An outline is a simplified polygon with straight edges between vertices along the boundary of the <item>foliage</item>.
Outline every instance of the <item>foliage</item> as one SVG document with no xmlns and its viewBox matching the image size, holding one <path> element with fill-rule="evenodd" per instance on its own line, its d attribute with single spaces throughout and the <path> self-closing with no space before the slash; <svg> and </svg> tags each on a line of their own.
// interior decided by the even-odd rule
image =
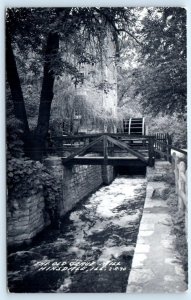
<svg viewBox="0 0 191 300">
<path fill-rule="evenodd" d="M 21 137 L 23 132 L 22 127 L 22 123 L 13 116 L 10 109 L 6 111 L 9 112 L 7 119 L 7 177 L 8 199 L 9 206 L 11 210 L 14 209 L 14 200 L 18 200 L 19 204 L 22 206 L 24 199 L 33 195 L 36 195 L 40 192 L 42 192 L 45 198 L 46 204 L 46 210 L 53 215 L 57 209 L 57 205 L 59 202 L 59 198 L 61 194 L 61 179 L 54 176 L 51 173 L 44 165 L 37 161 L 33 161 L 24 156 L 23 149 L 23 143 Z"/>
<path fill-rule="evenodd" d="M 166 7 L 167 8 L 148 9 L 146 14 L 142 21 L 142 26 L 139 31 L 142 47 L 139 48 L 139 66 L 136 71 L 137 77 L 137 85 L 142 96 L 142 105 L 146 112 L 152 112 L 153 115 L 157 115 L 160 112 L 167 113 L 171 113 L 175 112 L 182 113 L 186 112 L 186 99 L 187 91 L 186 86 L 187 82 L 186 77 L 187 73 L 186 66 L 186 10 L 182 8 L 178 8 Z"/>
<path fill-rule="evenodd" d="M 41 180 L 40 181 L 41 175 L 41 165 L 39 162 L 35 162 L 30 160 L 26 158 L 17 158 L 13 157 L 12 159 L 8 160 L 7 169 L 7 175 L 8 191 L 9 195 L 8 199 L 15 199 L 20 200 L 21 203 L 24 198 L 25 198 L 38 193 L 43 188 Z"/>
<path fill-rule="evenodd" d="M 148 113 L 148 109 L 144 109 L 142 104 L 145 103 L 146 105 L 146 100 L 143 99 L 142 93 L 139 93 L 139 87 L 137 84 L 136 78 L 137 76 L 135 67 L 129 68 L 122 67 L 124 68 L 119 69 L 118 76 L 118 89 L 119 103 L 118 114 L 122 114 L 122 118 L 139 117 L 146 116 L 146 125 L 148 125 L 149 134 L 153 134 L 157 132 L 162 133 L 169 133 L 172 137 L 172 141 L 173 145 L 178 147 L 185 148 L 187 147 L 187 129 L 186 114 L 182 112 L 180 113 L 171 113 L 167 111 L 166 113 L 159 113 L 155 116 L 153 107 L 152 112 Z M 180 111 L 184 111 L 184 109 L 180 109 Z M 160 104 L 163 103 L 161 99 Z M 152 80 L 153 82 L 154 74 Z"/>
<path fill-rule="evenodd" d="M 60 78 L 55 84 L 56 93 L 52 105 L 50 121 L 50 129 L 52 133 L 57 135 L 62 134 L 62 121 L 66 122 L 70 124 L 74 123 L 75 117 L 80 117 L 81 124 L 85 125 L 89 124 L 90 121 L 98 128 L 105 124 L 109 125 L 116 124 L 117 120 L 114 115 L 107 110 L 102 104 L 102 95 L 103 91 L 99 91 L 92 87 L 91 90 L 91 98 L 87 92 L 80 89 L 75 89 L 67 78 Z M 94 98 L 97 100 L 93 102 Z"/>
<path fill-rule="evenodd" d="M 123 116 L 123 118 L 136 117 L 141 117 L 144 113 L 142 106 L 142 99 L 141 95 L 137 89 L 136 77 L 134 68 L 128 68 L 122 67 L 118 69 L 118 103 L 119 111 Z"/>
<path fill-rule="evenodd" d="M 38 106 L 40 98 L 40 85 L 43 75 L 42 71 L 45 58 L 43 54 L 49 32 L 47 32 L 47 27 L 52 32 L 59 33 L 60 45 L 60 50 L 56 56 L 49 57 L 50 61 L 50 67 L 58 79 L 66 74 L 73 85 L 76 86 L 82 83 L 84 79 L 80 69 L 80 64 L 93 65 L 97 65 L 102 64 L 104 57 L 107 53 L 103 48 L 103 42 L 109 29 L 112 35 L 112 38 L 116 46 L 117 56 L 119 53 L 119 42 L 117 36 L 123 34 L 129 35 L 133 40 L 133 35 L 129 32 L 132 28 L 131 23 L 135 21 L 132 9 L 122 8 L 93 8 L 78 7 L 76 8 L 15 8 L 7 9 L 6 18 L 6 28 L 7 36 L 12 42 L 16 59 L 24 95 L 26 108 L 29 118 L 29 122 L 33 130 L 37 121 Z M 106 82 L 101 82 L 98 87 L 106 92 L 111 88 Z"/>
<path fill-rule="evenodd" d="M 160 118 L 160 111 L 168 115 L 174 112 L 185 113 L 186 109 L 186 15 L 185 9 L 168 7 L 160 8 L 94 8 L 77 7 L 77 8 L 14 8 L 7 10 L 7 35 L 11 36 L 12 43 L 21 81 L 30 128 L 35 129 L 37 122 L 41 85 L 43 77 L 43 66 L 45 62 L 44 51 L 49 31 L 59 33 L 60 47 L 58 54 L 51 58 L 51 67 L 56 77 L 54 89 L 54 100 L 52 106 L 50 122 L 51 129 L 61 132 L 62 119 L 71 120 L 75 110 L 81 113 L 83 121 L 93 119 L 96 123 L 109 122 L 116 122 L 101 107 L 98 99 L 92 104 L 92 98 L 87 99 L 78 95 L 75 89 L 82 85 L 85 79 L 84 75 L 81 71 L 81 64 L 98 66 L 102 64 L 104 57 L 107 53 L 103 49 L 103 42 L 108 30 L 112 33 L 112 38 L 115 44 L 116 55 L 113 59 L 119 61 L 119 52 L 121 56 L 120 61 L 122 67 L 119 71 L 118 86 L 119 104 L 121 108 L 118 115 L 119 119 L 124 117 L 147 114 L 159 115 L 155 127 L 157 131 L 169 129 Z M 186 135 L 184 130 L 184 137 L 181 132 L 181 125 L 185 130 L 185 123 L 175 117 L 172 123 L 176 125 L 173 133 L 173 124 L 170 128 L 176 142 L 185 145 Z M 112 88 L 104 81 L 97 84 L 97 88 L 107 91 Z"/>
<path fill-rule="evenodd" d="M 7 156 L 8 160 L 10 157 L 14 155 L 16 157 L 22 157 L 23 155 L 23 145 L 22 136 L 23 132 L 22 127 L 22 123 L 17 119 L 13 116 L 7 120 Z"/>
<path fill-rule="evenodd" d="M 172 135 L 173 145 L 184 148 L 187 146 L 186 105 L 186 11 L 181 8 L 169 8 L 150 8 L 142 10 L 137 9 L 136 36 L 140 40 L 141 46 L 136 48 L 132 45 L 129 52 L 126 51 L 126 47 L 122 49 L 122 55 L 118 72 L 118 83 L 119 111 L 125 117 L 146 116 L 146 122 L 150 133 L 163 132 L 167 132 Z"/>
<path fill-rule="evenodd" d="M 154 117 L 161 112 L 165 114 L 172 114 L 173 112 L 182 113 L 186 112 L 187 85 L 186 48 L 186 10 L 182 8 L 173 8 L 166 7 L 164 8 L 150 8 L 138 9 L 135 13 L 137 17 L 136 26 L 136 36 L 142 46 L 136 47 L 131 44 L 130 51 L 126 52 L 126 47 L 122 49 L 121 66 L 118 77 L 119 84 L 119 104 L 121 105 L 126 98 L 130 97 L 132 101 L 136 100 L 137 95 L 140 95 L 142 107 L 145 114 L 151 113 Z"/>
<path fill-rule="evenodd" d="M 50 31 L 59 33 L 60 39 L 60 51 L 56 57 L 52 60 L 52 67 L 58 76 L 64 73 L 72 75 L 72 80 L 80 80 L 81 75 L 78 68 L 80 64 L 95 64 L 102 61 L 104 53 L 103 48 L 103 42 L 109 28 L 113 35 L 113 39 L 117 44 L 116 36 L 124 33 L 131 34 L 127 31 L 132 29 L 131 22 L 135 21 L 132 9 L 122 8 L 97 8 L 93 7 L 89 8 L 84 7 L 68 8 L 12 8 L 7 10 L 6 21 L 7 31 L 7 35 L 11 36 L 14 43 L 14 49 L 21 54 L 22 58 L 19 65 L 26 66 L 25 62 L 29 66 L 33 62 L 31 70 L 40 76 L 39 67 L 43 60 L 43 52 L 45 45 L 48 32 L 47 27 Z"/>
<path fill-rule="evenodd" d="M 148 125 L 149 130 L 149 134 L 153 134 L 157 132 L 168 133 L 172 136 L 172 143 L 173 145 L 178 147 L 179 148 L 187 148 L 187 128 L 186 119 L 183 115 L 179 116 L 179 115 L 175 113 L 171 115 L 163 115 L 159 114 L 158 116 L 154 118 L 151 116 L 146 118 L 146 121 Z"/>
<path fill-rule="evenodd" d="M 50 171 L 39 162 L 32 161 L 26 158 L 13 158 L 7 161 L 7 176 L 8 198 L 8 202 L 12 210 L 14 207 L 14 200 L 18 200 L 19 204 L 22 206 L 23 201 L 27 198 L 42 192 L 45 199 L 46 204 L 46 208 L 50 214 L 54 214 L 57 209 L 57 206 L 59 202 L 61 193 L 61 179 L 53 176 Z"/>
</svg>

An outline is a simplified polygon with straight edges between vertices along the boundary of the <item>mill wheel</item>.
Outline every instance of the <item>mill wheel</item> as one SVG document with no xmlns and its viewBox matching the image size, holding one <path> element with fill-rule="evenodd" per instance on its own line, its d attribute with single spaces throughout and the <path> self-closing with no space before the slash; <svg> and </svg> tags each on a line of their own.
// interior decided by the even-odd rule
<svg viewBox="0 0 191 300">
<path fill-rule="evenodd" d="M 123 128 L 124 132 L 133 135 L 145 135 L 145 125 L 144 118 L 131 118 L 129 119 L 124 119 L 123 122 Z"/>
</svg>

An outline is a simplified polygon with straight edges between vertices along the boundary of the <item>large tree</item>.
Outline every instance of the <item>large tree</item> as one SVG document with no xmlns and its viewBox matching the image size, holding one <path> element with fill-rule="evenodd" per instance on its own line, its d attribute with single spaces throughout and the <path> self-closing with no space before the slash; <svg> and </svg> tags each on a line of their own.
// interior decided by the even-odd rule
<svg viewBox="0 0 191 300">
<path fill-rule="evenodd" d="M 151 112 L 156 115 L 161 112 L 166 113 L 170 113 L 177 112 L 181 114 L 186 112 L 187 86 L 187 82 L 186 78 L 187 74 L 186 47 L 186 12 L 185 8 L 169 7 L 155 9 L 153 8 L 148 9 L 140 25 L 139 34 L 142 45 L 139 49 L 139 64 L 137 69 L 135 70 L 137 79 L 137 85 L 142 96 L 142 102 L 143 106 L 147 112 Z"/>
<path fill-rule="evenodd" d="M 119 44 L 118 36 L 123 32 L 136 40 L 131 33 L 130 30 L 135 19 L 130 9 L 122 8 L 48 8 L 44 9 L 40 8 L 16 8 L 7 10 L 7 23 L 6 56 L 7 78 L 10 88 L 16 117 L 24 124 L 24 138 L 26 153 L 36 159 L 41 159 L 45 146 L 45 142 L 48 132 L 51 106 L 54 94 L 54 83 L 56 75 L 60 75 L 64 72 L 70 75 L 75 85 L 82 79 L 77 67 L 78 63 L 92 63 L 101 59 L 102 43 L 108 25 L 113 35 L 113 39 L 116 46 L 116 56 L 119 56 Z M 42 85 L 40 97 L 38 120 L 35 130 L 32 133 L 29 128 L 22 88 L 22 74 L 19 74 L 17 64 L 20 57 L 20 65 L 24 59 L 26 64 L 31 50 L 40 57 L 40 62 L 31 59 L 36 68 L 35 72 L 35 76 L 42 80 Z M 68 51 L 73 51 L 77 64 L 71 65 L 66 58 Z M 94 47 L 94 51 L 89 50 Z M 39 75 L 43 73 L 43 76 Z"/>
</svg>

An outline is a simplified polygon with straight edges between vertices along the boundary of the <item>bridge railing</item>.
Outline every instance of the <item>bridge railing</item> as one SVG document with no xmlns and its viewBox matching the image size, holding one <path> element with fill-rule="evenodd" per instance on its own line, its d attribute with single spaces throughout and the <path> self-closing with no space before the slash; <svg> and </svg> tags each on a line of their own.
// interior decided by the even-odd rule
<svg viewBox="0 0 191 300">
<path fill-rule="evenodd" d="M 140 148 L 146 152 L 153 152 L 152 148 L 153 144 L 150 136 L 146 135 L 130 135 L 126 133 L 96 133 L 92 134 L 83 134 L 63 136 L 54 136 L 51 138 L 53 142 L 54 147 L 53 147 L 57 155 L 61 156 L 65 156 L 67 152 L 73 152 L 88 145 L 97 139 L 102 136 L 108 136 L 120 142 L 125 142 L 127 146 L 131 147 L 135 150 L 139 150 Z M 116 149 L 116 146 L 112 142 L 108 140 L 107 143 L 107 147 L 108 153 L 112 156 Z M 102 152 L 103 148 L 101 144 L 98 143 L 91 148 L 86 150 L 89 151 Z M 127 149 L 120 149 L 121 152 L 126 152 Z"/>
<path fill-rule="evenodd" d="M 139 150 L 147 152 L 148 160 L 148 165 L 153 166 L 156 158 L 162 158 L 166 160 L 171 162 L 172 158 L 171 153 L 172 150 L 175 150 L 187 156 L 187 152 L 172 145 L 172 140 L 169 134 L 164 134 L 158 133 L 154 135 L 130 135 L 126 133 L 96 133 L 92 134 L 83 134 L 64 136 L 52 137 L 52 141 L 56 142 L 55 151 L 57 155 L 62 156 L 67 156 L 67 152 L 68 150 L 68 155 L 72 152 L 76 152 L 76 150 L 80 149 L 89 145 L 97 139 L 104 136 L 108 136 L 120 142 L 125 142 L 127 146 L 135 150 Z M 97 143 L 92 147 L 87 147 L 87 151 L 93 151 L 97 152 L 102 151 L 103 148 L 101 144 Z M 114 152 L 115 146 L 111 141 L 107 140 L 107 148 L 108 154 L 112 156 Z M 120 152 L 127 151 L 125 149 L 121 149 Z"/>
<path fill-rule="evenodd" d="M 74 152 L 75 152 L 79 149 L 86 147 L 87 151 L 98 152 L 100 151 L 103 152 L 103 146 L 99 143 L 95 143 L 91 148 L 86 146 L 88 146 L 97 139 L 101 137 L 107 136 L 111 138 L 115 139 L 115 141 L 120 141 L 118 145 L 120 149 L 120 152 L 126 152 L 130 150 L 138 150 L 145 151 L 145 154 L 148 158 L 148 166 L 154 166 L 156 155 L 156 146 L 162 139 L 155 141 L 155 136 L 147 135 L 130 135 L 127 133 L 95 133 L 93 134 L 83 134 L 64 136 L 56 137 L 52 137 L 52 141 L 56 141 L 57 144 L 55 148 L 57 155 L 61 156 L 65 156 L 69 155 Z M 107 139 L 107 153 L 112 157 L 117 145 L 112 142 L 114 141 Z M 125 142 L 128 148 L 124 148 L 119 146 L 120 142 Z M 158 145 L 157 147 L 158 151 L 162 148 Z M 163 156 L 164 156 L 164 152 L 161 152 Z M 139 156 L 139 152 L 137 152 Z M 143 158 L 143 156 L 140 157 Z"/>
<path fill-rule="evenodd" d="M 172 154 L 171 151 L 174 150 L 178 152 L 187 156 L 187 151 L 184 150 L 174 146 L 171 143 L 171 141 L 163 142 L 160 141 L 155 138 L 154 139 L 154 144 L 155 158 L 157 154 L 161 155 L 159 156 L 165 158 L 166 160 L 171 162 L 172 158 Z"/>
<path fill-rule="evenodd" d="M 60 136 L 54 136 L 50 138 L 55 142 L 60 143 L 60 145 L 73 146 L 81 146 L 85 145 L 102 136 L 107 135 L 108 135 L 116 139 L 135 142 L 136 140 L 137 142 L 139 141 L 142 143 L 148 144 L 148 139 L 151 137 L 147 135 L 130 135 L 126 133 L 97 133 L 93 134 L 80 134 L 76 135 Z"/>
<path fill-rule="evenodd" d="M 131 155 L 138 158 L 141 161 L 146 165 L 148 164 L 148 158 L 146 157 L 140 152 L 134 149 L 126 143 L 123 143 L 125 142 L 115 138 L 113 138 L 113 136 L 109 134 L 102 134 L 102 135 L 97 138 L 97 137 L 92 141 L 88 144 L 86 146 L 80 147 L 75 151 L 70 151 L 73 153 L 71 153 L 62 159 L 63 163 L 66 164 L 70 163 L 70 164 L 78 161 L 78 163 L 83 163 L 84 161 L 84 155 L 85 155 L 90 152 L 97 152 L 100 147 L 102 154 L 100 157 L 96 157 L 96 159 L 97 163 L 99 158 L 99 164 L 102 163 L 106 165 L 110 162 L 111 163 L 112 162 L 113 163 L 112 159 L 116 161 L 121 159 L 121 155 L 120 157 L 118 157 L 111 155 L 111 149 L 117 148 L 125 151 Z M 87 163 L 89 159 L 89 164 L 95 162 L 95 158 L 92 158 L 86 157 L 86 163 Z"/>
</svg>

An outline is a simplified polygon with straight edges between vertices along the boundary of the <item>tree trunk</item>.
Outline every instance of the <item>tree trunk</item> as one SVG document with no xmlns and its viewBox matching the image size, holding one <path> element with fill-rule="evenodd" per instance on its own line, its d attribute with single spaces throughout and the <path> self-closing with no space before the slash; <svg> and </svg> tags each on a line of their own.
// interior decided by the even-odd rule
<svg viewBox="0 0 191 300">
<path fill-rule="evenodd" d="M 7 33 L 6 42 L 6 68 L 7 78 L 10 88 L 14 107 L 15 117 L 20 120 L 23 124 L 24 136 L 25 137 L 30 134 L 30 132 L 27 118 L 24 100 L 17 68 L 15 59 L 12 47 L 11 40 L 8 34 Z"/>
<path fill-rule="evenodd" d="M 51 105 L 53 98 L 54 94 L 53 93 L 53 89 L 55 77 L 55 73 L 52 69 L 53 61 L 58 53 L 59 47 L 59 37 L 58 33 L 54 33 L 50 32 L 48 36 L 45 57 L 44 71 L 43 78 L 41 94 L 40 101 L 39 112 L 37 126 L 34 135 L 34 148 L 33 159 L 37 160 L 41 160 L 45 149 L 46 140 L 48 132 L 49 126 L 50 115 Z"/>
</svg>

